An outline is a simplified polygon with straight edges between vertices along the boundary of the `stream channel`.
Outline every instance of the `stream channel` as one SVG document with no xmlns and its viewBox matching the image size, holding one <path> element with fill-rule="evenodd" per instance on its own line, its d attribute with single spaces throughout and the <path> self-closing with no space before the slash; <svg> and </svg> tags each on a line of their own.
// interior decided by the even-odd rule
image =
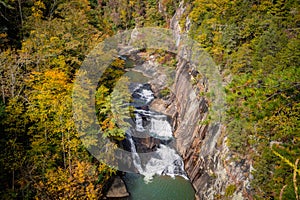
<svg viewBox="0 0 300 200">
<path fill-rule="evenodd" d="M 155 97 L 148 82 L 149 78 L 144 76 L 142 73 L 134 71 L 130 71 L 125 74 L 129 79 L 130 81 L 129 89 L 132 95 L 133 102 L 130 104 L 135 108 L 131 122 L 131 126 L 126 132 L 126 140 L 124 141 L 132 155 L 133 164 L 137 172 L 138 173 L 126 173 L 123 179 L 130 194 L 130 197 L 122 199 L 131 200 L 150 200 L 154 199 L 165 200 L 193 200 L 195 193 L 184 169 L 184 164 L 182 159 L 176 151 L 174 145 L 176 141 L 172 133 L 172 128 L 170 124 L 171 120 L 168 116 L 150 109 L 149 106 L 151 102 Z M 156 141 L 153 147 L 152 151 L 156 153 L 150 158 L 143 158 L 142 153 L 138 151 L 139 147 L 137 142 L 139 136 L 144 138 L 149 137 Z"/>
</svg>

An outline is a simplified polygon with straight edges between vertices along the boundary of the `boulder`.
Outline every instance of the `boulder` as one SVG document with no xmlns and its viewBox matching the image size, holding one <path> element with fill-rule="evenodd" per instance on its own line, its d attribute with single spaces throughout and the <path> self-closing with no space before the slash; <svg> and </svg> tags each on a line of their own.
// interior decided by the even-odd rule
<svg viewBox="0 0 300 200">
<path fill-rule="evenodd" d="M 127 197 L 129 196 L 129 192 L 128 194 L 124 181 L 118 176 L 117 175 L 114 179 L 112 184 L 107 193 L 106 197 L 109 198 L 120 198 Z"/>
</svg>

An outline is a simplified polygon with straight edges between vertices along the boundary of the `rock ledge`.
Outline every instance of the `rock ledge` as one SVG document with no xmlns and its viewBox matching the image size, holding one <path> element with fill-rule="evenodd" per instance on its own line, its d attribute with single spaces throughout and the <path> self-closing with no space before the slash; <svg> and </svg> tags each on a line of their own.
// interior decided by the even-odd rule
<svg viewBox="0 0 300 200">
<path fill-rule="evenodd" d="M 128 194 L 124 181 L 118 176 L 116 177 L 115 177 L 112 184 L 107 193 L 106 197 L 109 198 L 118 198 L 127 197 L 129 196 L 129 192 Z"/>
</svg>

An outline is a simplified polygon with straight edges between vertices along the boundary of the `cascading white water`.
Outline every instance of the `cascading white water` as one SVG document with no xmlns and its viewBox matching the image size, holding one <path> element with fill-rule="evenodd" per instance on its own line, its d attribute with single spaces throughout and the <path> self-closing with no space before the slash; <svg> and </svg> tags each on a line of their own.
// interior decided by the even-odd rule
<svg viewBox="0 0 300 200">
<path fill-rule="evenodd" d="M 147 101 L 146 102 L 146 103 L 150 103 L 154 98 L 154 95 L 152 91 L 151 90 L 143 89 L 141 91 L 136 94 L 140 95 L 140 99 L 143 100 Z"/>
<path fill-rule="evenodd" d="M 143 121 L 141 115 L 139 113 L 135 113 L 135 120 L 136 130 L 140 132 L 146 131 L 145 130 L 143 126 Z"/>
<path fill-rule="evenodd" d="M 178 175 L 188 179 L 186 175 L 184 170 L 184 166 L 181 158 L 176 152 L 175 150 L 165 145 L 161 144 L 159 148 L 158 148 L 156 152 L 158 156 L 158 158 L 151 158 L 147 163 L 144 170 L 143 174 L 145 177 L 144 179 L 146 182 L 151 181 L 154 175 L 168 175 L 172 177 L 175 177 L 175 175 Z"/>
<path fill-rule="evenodd" d="M 130 132 L 128 132 L 128 141 L 130 142 L 133 161 L 134 165 L 140 174 L 144 175 L 145 182 L 151 181 L 154 175 L 167 175 L 173 177 L 177 176 L 181 176 L 188 179 L 184 170 L 184 165 L 181 157 L 177 154 L 175 150 L 170 147 L 166 145 L 160 144 L 156 150 L 155 155 L 144 163 L 142 163 L 138 153 L 136 152 L 136 148 Z M 167 116 L 153 111 L 140 109 L 135 109 L 135 130 L 144 134 L 157 138 L 161 140 L 168 140 L 173 138 L 171 125 L 168 123 Z M 139 106 L 143 105 L 146 106 L 154 99 L 154 95 L 151 90 L 143 87 L 143 85 L 139 85 L 139 87 L 134 90 L 135 96 Z M 143 127 L 143 117 L 147 118 L 147 121 L 150 121 L 150 127 Z"/>
<path fill-rule="evenodd" d="M 172 138 L 172 129 L 167 119 L 161 119 L 151 118 L 151 123 L 150 134 L 153 136 L 157 137 L 161 139 L 168 139 Z"/>
<path fill-rule="evenodd" d="M 141 173 L 145 170 L 142 169 L 141 162 L 140 158 L 136 150 L 135 144 L 130 133 L 127 133 L 128 138 L 127 136 L 127 138 L 130 143 L 130 145 L 132 156 L 134 166 L 135 166 L 139 173 Z"/>
<path fill-rule="evenodd" d="M 156 113 L 152 111 L 148 111 L 140 109 L 136 109 L 135 117 L 136 129 L 136 130 L 141 132 L 145 131 L 145 128 L 143 126 L 143 121 L 141 115 L 150 118 L 150 128 L 148 127 L 151 136 L 156 137 L 160 139 L 169 139 L 173 137 L 172 132 L 172 128 L 169 122 L 168 121 L 167 116 L 166 116 L 162 114 Z"/>
</svg>

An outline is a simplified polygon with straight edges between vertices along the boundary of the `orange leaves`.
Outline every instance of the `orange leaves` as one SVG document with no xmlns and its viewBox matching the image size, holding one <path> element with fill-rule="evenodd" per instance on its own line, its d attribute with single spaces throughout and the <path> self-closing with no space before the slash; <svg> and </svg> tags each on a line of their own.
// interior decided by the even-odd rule
<svg viewBox="0 0 300 200">
<path fill-rule="evenodd" d="M 74 167 L 72 171 L 66 170 L 59 168 L 56 170 L 49 170 L 46 174 L 46 181 L 44 182 L 41 181 L 37 186 L 38 190 L 37 198 L 40 199 L 50 198 L 51 199 L 99 199 L 101 196 L 101 192 L 103 185 L 97 183 L 99 172 L 102 173 L 97 168 L 97 167 L 88 162 L 80 161 L 76 161 Z M 105 170 L 106 169 L 103 165 L 101 169 Z"/>
<path fill-rule="evenodd" d="M 108 130 L 107 129 L 111 131 L 112 130 L 115 128 L 115 122 L 114 124 L 111 118 L 107 118 L 103 121 L 102 125 L 102 129 L 104 130 Z"/>
</svg>

